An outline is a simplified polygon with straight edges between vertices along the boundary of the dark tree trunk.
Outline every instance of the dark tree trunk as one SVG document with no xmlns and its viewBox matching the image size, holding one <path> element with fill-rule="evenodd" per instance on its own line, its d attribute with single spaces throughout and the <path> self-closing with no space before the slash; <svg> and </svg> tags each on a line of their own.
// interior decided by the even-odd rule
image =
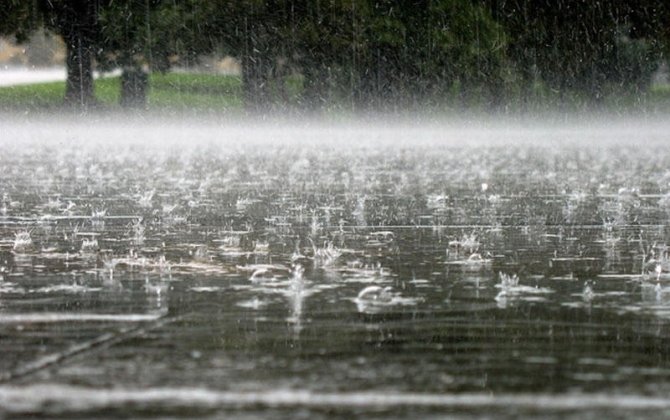
<svg viewBox="0 0 670 420">
<path fill-rule="evenodd" d="M 65 0 L 61 3 L 48 2 L 44 4 L 48 13 L 53 13 L 55 26 L 66 44 L 67 54 L 66 58 L 67 76 L 65 98 L 65 104 L 86 109 L 94 104 L 93 75 L 92 63 L 94 56 L 94 50 L 98 27 L 99 0 Z"/>
<path fill-rule="evenodd" d="M 121 76 L 121 92 L 120 105 L 125 108 L 136 109 L 142 109 L 146 108 L 147 102 L 148 80 L 148 74 L 140 68 L 134 67 L 125 68 Z"/>
<path fill-rule="evenodd" d="M 92 67 L 92 43 L 89 37 L 84 34 L 79 28 L 74 28 L 68 33 L 63 35 L 67 50 L 66 64 L 67 68 L 67 76 L 65 96 L 65 104 L 77 107 L 86 108 L 94 104 L 93 74 Z"/>
</svg>

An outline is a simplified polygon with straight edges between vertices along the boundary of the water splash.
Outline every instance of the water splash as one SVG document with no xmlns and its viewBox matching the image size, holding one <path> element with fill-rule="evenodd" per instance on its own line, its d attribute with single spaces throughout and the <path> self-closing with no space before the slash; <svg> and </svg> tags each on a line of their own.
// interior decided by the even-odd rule
<svg viewBox="0 0 670 420">
<path fill-rule="evenodd" d="M 12 249 L 18 253 L 22 253 L 29 252 L 33 247 L 33 243 L 30 232 L 26 231 L 21 231 L 16 233 L 15 232 L 15 236 Z"/>
</svg>

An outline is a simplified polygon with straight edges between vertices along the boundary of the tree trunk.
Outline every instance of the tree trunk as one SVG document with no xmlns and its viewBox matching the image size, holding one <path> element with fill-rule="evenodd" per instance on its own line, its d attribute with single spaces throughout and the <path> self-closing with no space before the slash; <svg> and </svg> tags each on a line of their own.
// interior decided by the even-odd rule
<svg viewBox="0 0 670 420">
<path fill-rule="evenodd" d="M 44 4 L 48 13 L 53 13 L 55 17 L 55 24 L 66 45 L 67 53 L 66 59 L 67 75 L 65 98 L 65 104 L 79 108 L 85 109 L 95 104 L 93 85 L 92 63 L 94 56 L 94 50 L 98 27 L 99 0 L 66 0 L 62 3 L 48 2 Z"/>
<path fill-rule="evenodd" d="M 145 109 L 147 104 L 148 76 L 141 68 L 133 67 L 125 68 L 121 76 L 121 93 L 120 104 L 123 108 L 136 109 Z"/>
<path fill-rule="evenodd" d="M 65 96 L 65 104 L 85 109 L 93 105 L 95 101 L 94 97 L 92 63 L 92 41 L 81 28 L 75 27 L 70 31 L 63 35 L 67 50 L 66 64 L 67 68 L 67 76 Z"/>
</svg>

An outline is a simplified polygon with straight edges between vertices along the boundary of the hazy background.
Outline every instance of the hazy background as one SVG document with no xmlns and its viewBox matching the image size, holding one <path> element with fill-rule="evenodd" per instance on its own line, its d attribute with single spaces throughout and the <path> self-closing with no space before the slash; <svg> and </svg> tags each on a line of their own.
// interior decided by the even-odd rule
<svg viewBox="0 0 670 420">
<path fill-rule="evenodd" d="M 11 0 L 0 13 L 0 60 L 2 85 L 14 85 L 24 80 L 39 80 L 15 74 L 16 69 L 41 69 L 41 81 L 62 80 L 66 83 L 0 90 L 0 108 L 30 112 L 66 108 L 108 110 L 124 108 L 214 114 L 313 115 L 335 117 L 378 113 L 451 115 L 464 112 L 477 114 L 614 112 L 622 114 L 667 112 L 669 100 L 667 54 L 670 43 L 670 9 L 663 0 L 626 1 L 430 0 L 229 1 L 175 0 L 90 1 L 72 0 L 24 2 Z M 94 83 L 95 74 L 110 76 Z"/>
</svg>

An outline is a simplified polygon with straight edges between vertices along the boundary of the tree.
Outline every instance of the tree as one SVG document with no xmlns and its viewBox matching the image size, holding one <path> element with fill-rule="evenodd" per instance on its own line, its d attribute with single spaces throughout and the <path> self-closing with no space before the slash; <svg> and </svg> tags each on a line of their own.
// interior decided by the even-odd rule
<svg viewBox="0 0 670 420">
<path fill-rule="evenodd" d="M 154 14 L 161 3 L 154 0 L 122 0 L 110 3 L 107 7 L 100 11 L 99 17 L 100 37 L 100 47 L 96 55 L 98 66 L 102 70 L 122 69 L 121 82 L 120 103 L 122 107 L 137 108 L 145 107 L 148 88 L 148 72 L 153 64 L 152 45 L 153 38 L 162 36 L 159 30 L 152 34 L 152 27 L 155 19 Z"/>
<path fill-rule="evenodd" d="M 4 34 L 12 34 L 20 41 L 27 40 L 30 33 L 42 26 L 55 32 L 60 35 L 65 43 L 67 51 L 66 61 L 67 71 L 65 102 L 72 105 L 87 107 L 93 103 L 93 89 L 92 66 L 93 49 L 97 33 L 97 18 L 99 9 L 105 0 L 36 0 L 32 1 L 10 0 L 1 8 L 0 31 Z"/>
<path fill-rule="evenodd" d="M 125 107 L 145 107 L 148 87 L 148 72 L 166 72 L 175 64 L 189 65 L 197 61 L 199 56 L 216 50 L 217 43 L 207 23 L 215 10 L 211 7 L 212 3 L 200 0 L 174 0 L 170 1 L 150 0 L 117 0 L 107 5 L 100 13 L 100 46 L 96 57 L 100 68 L 107 70 L 118 68 L 122 70 L 121 81 L 121 105 Z"/>
<path fill-rule="evenodd" d="M 664 12 L 667 7 L 662 0 L 644 0 L 635 2 L 623 0 L 603 0 L 598 2 L 585 0 L 534 1 L 528 0 L 489 0 L 490 10 L 509 35 L 509 47 L 507 53 L 521 75 L 521 83 L 526 97 L 531 93 L 530 89 L 538 80 L 552 90 L 558 92 L 561 98 L 568 94 L 585 95 L 590 102 L 599 102 L 610 92 L 620 92 L 625 90 L 640 92 L 644 90 L 657 63 L 661 49 L 660 36 Z"/>
<path fill-rule="evenodd" d="M 33 2 L 22 0 L 7 0 L 0 8 L 0 35 L 9 36 L 14 36 L 18 42 L 22 42 L 27 41 L 31 33 L 40 26 L 41 20 L 38 11 Z"/>
<path fill-rule="evenodd" d="M 368 15 L 368 3 L 348 0 L 315 1 L 295 1 L 293 9 L 295 11 L 291 26 L 286 32 L 293 41 L 292 46 L 291 63 L 303 77 L 303 89 L 301 103 L 303 109 L 313 112 L 318 112 L 325 106 L 334 100 L 354 102 L 353 93 L 358 85 L 358 66 L 364 47 L 362 27 L 363 18 Z"/>
<path fill-rule="evenodd" d="M 454 89 L 463 95 L 468 91 L 478 90 L 481 96 L 484 91 L 483 86 L 492 86 L 488 95 L 492 97 L 499 96 L 500 75 L 504 60 L 503 51 L 506 38 L 486 8 L 466 0 L 370 0 L 366 1 L 332 0 L 316 3 L 318 7 L 306 8 L 305 20 L 299 24 L 299 67 L 304 77 L 309 107 L 314 101 L 309 98 L 325 98 L 330 96 L 325 90 L 334 88 L 349 98 L 356 109 L 403 109 L 408 107 L 443 103 Z"/>
<path fill-rule="evenodd" d="M 99 40 L 99 19 L 100 9 L 113 0 L 37 0 L 37 6 L 46 27 L 61 36 L 66 46 L 66 62 L 67 74 L 65 98 L 65 103 L 79 107 L 86 108 L 95 103 L 93 87 L 93 60 L 95 53 L 96 44 Z"/>
</svg>

